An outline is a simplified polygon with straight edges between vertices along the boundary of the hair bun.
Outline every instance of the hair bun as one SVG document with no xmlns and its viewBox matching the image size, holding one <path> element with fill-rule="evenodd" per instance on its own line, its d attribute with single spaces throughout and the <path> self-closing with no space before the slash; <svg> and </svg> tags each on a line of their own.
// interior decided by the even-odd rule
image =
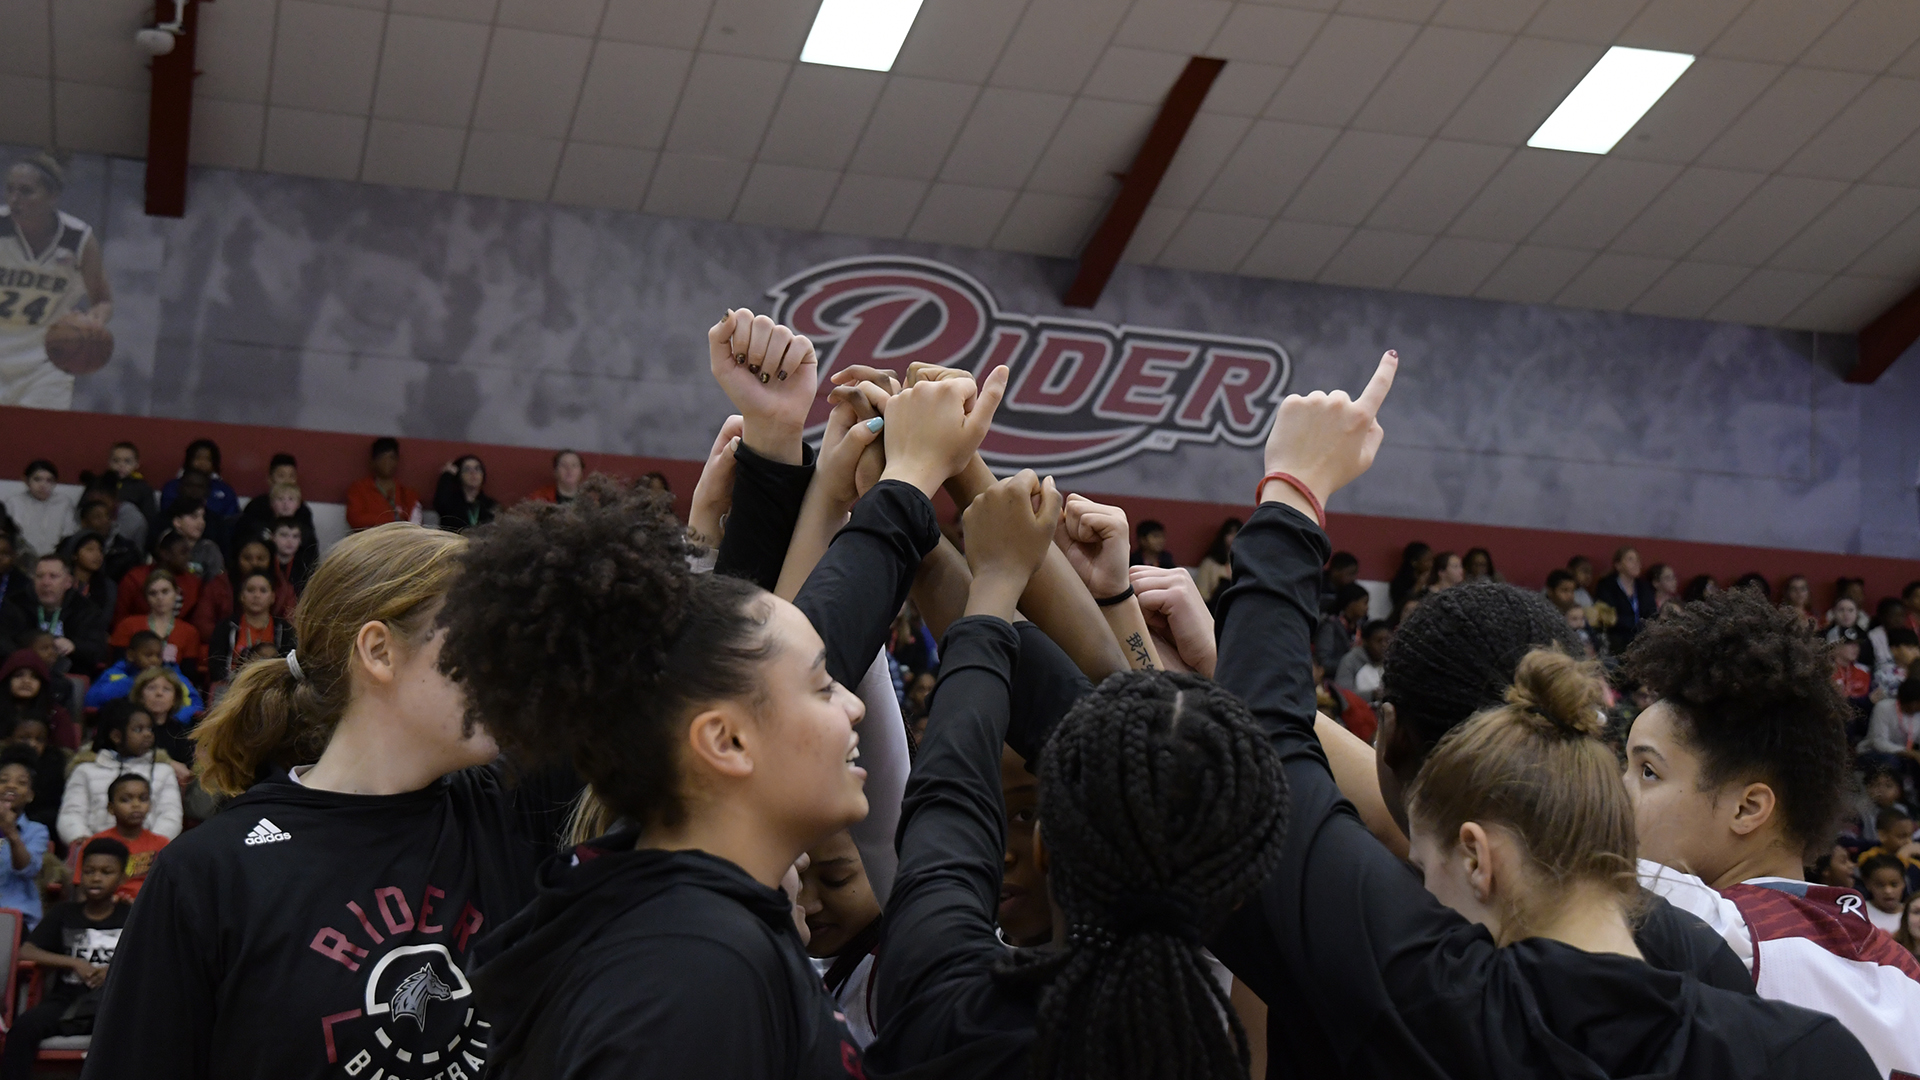
<svg viewBox="0 0 1920 1080">
<path fill-rule="evenodd" d="M 1535 649 L 1524 656 L 1517 667 L 1513 684 L 1506 694 L 1506 701 L 1524 712 L 1526 720 L 1540 733 L 1557 733 L 1571 738 L 1600 737 L 1604 730 L 1603 710 L 1605 703 L 1604 684 L 1591 664 L 1580 662 L 1560 651 L 1549 649 Z"/>
</svg>

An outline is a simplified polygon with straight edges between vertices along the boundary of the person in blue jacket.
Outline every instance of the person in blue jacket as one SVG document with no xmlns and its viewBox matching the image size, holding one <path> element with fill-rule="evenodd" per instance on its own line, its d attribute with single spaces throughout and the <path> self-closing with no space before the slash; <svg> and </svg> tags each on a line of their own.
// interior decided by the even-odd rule
<svg viewBox="0 0 1920 1080">
<path fill-rule="evenodd" d="M 137 676 L 149 668 L 162 666 L 164 643 L 153 631 L 143 630 L 133 635 L 125 652 L 125 657 L 108 668 L 88 689 L 85 699 L 87 709 L 98 709 L 111 702 L 127 696 Z M 189 700 L 175 718 L 183 722 L 190 722 L 204 710 L 204 704 L 199 691 L 175 664 L 164 664 L 178 681 L 187 688 Z"/>
</svg>

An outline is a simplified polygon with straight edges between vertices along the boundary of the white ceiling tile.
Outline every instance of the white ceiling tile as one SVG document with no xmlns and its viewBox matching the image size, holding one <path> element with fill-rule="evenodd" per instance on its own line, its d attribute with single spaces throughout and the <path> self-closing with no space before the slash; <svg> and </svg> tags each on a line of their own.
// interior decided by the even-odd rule
<svg viewBox="0 0 1920 1080">
<path fill-rule="evenodd" d="M 1286 215 L 1292 219 L 1337 224 L 1361 223 L 1424 148 L 1426 141 L 1417 137 L 1348 130 L 1338 139 L 1287 206 Z"/>
<path fill-rule="evenodd" d="M 1686 164 L 1694 162 L 1778 77 L 1783 69 L 1770 65 L 1703 57 L 1694 63 L 1612 151 L 1618 156 Z"/>
<path fill-rule="evenodd" d="M 1770 171 L 1780 167 L 1869 84 L 1869 76 L 1794 67 L 1786 72 L 1700 156 L 1699 164 Z"/>
<path fill-rule="evenodd" d="M 458 190 L 470 194 L 528 200 L 545 200 L 550 193 L 563 146 L 562 141 L 509 131 L 474 130 L 470 135 L 460 171 Z"/>
<path fill-rule="evenodd" d="M 1188 214 L 1187 210 L 1169 207 L 1149 205 L 1139 221 L 1122 254 L 1121 260 L 1126 263 L 1144 265 L 1153 263 Z"/>
<path fill-rule="evenodd" d="M 1137 0 L 1114 34 L 1112 44 L 1154 50 L 1198 54 L 1204 51 L 1234 5 L 1226 0 Z"/>
<path fill-rule="evenodd" d="M 1442 0 L 1339 0 L 1338 9 L 1343 14 L 1368 16 L 1417 22 L 1424 22 L 1440 7 Z M 1321 4 L 1309 3 L 1297 3 L 1292 6 L 1320 8 Z"/>
<path fill-rule="evenodd" d="M 1397 283 L 1398 289 L 1422 293 L 1452 296 L 1471 296 L 1494 270 L 1502 264 L 1515 245 L 1457 237 L 1442 237 L 1437 239 Z"/>
<path fill-rule="evenodd" d="M 1562 39 L 1607 45 L 1613 43 L 1646 4 L 1648 0 L 1549 0 L 1525 28 L 1526 35 Z"/>
<path fill-rule="evenodd" d="M 1909 281 L 1920 279 L 1920 215 L 1916 215 L 1892 229 L 1849 268 L 1848 273 L 1854 275 L 1891 278 Z"/>
<path fill-rule="evenodd" d="M 1131 4 L 1131 0 L 1032 0 L 994 69 L 990 79 L 994 85 L 1058 93 L 1077 92 L 1094 67 Z"/>
<path fill-rule="evenodd" d="M 53 3 L 52 17 L 53 71 L 57 79 L 142 92 L 149 87 L 148 56 L 135 45 L 132 36 L 141 24 L 137 6 L 130 10 L 128 4 L 90 0 L 80 3 Z M 29 27 L 39 20 L 28 20 Z"/>
<path fill-rule="evenodd" d="M 1781 63 L 1791 62 L 1824 32 L 1850 5 L 1833 0 L 1754 0 L 1713 43 L 1709 51 L 1715 55 Z"/>
<path fill-rule="evenodd" d="M 1081 89 L 1081 95 L 1112 100 L 1159 105 L 1186 67 L 1190 58 L 1182 54 L 1146 51 L 1115 46 L 1107 49 Z"/>
<path fill-rule="evenodd" d="M 1701 259 L 1755 266 L 1763 262 L 1848 189 L 1846 184 L 1834 181 L 1774 176 L 1765 183 L 1694 250 L 1693 255 Z"/>
<path fill-rule="evenodd" d="M 762 163 L 754 166 L 734 210 L 733 221 L 800 230 L 811 230 L 819 223 L 841 174 L 835 171 Z"/>
<path fill-rule="evenodd" d="M 1634 254 L 1676 258 L 1691 250 L 1766 179 L 1765 174 L 1700 168 L 1687 168 L 1611 244 L 1613 250 Z"/>
<path fill-rule="evenodd" d="M 666 152 L 660 155 L 643 203 L 644 213 L 723 220 L 729 216 L 750 168 L 747 162 L 730 158 Z"/>
<path fill-rule="evenodd" d="M 195 165 L 252 170 L 259 168 L 266 106 L 255 103 L 233 102 L 197 97 L 194 102 L 189 153 L 189 159 Z"/>
<path fill-rule="evenodd" d="M 1782 170 L 1792 174 L 1852 180 L 1861 179 L 1916 130 L 1920 130 L 1920 80 L 1882 78 L 1875 81 L 1836 118 L 1820 130 Z"/>
<path fill-rule="evenodd" d="M 1415 39 L 1351 123 L 1357 128 L 1424 136 L 1436 133 L 1499 57 L 1511 39 L 1501 34 L 1429 26 Z"/>
<path fill-rule="evenodd" d="M 892 70 L 895 75 L 907 75 L 980 84 L 986 81 L 1027 4 L 1025 0 L 924 0 Z"/>
<path fill-rule="evenodd" d="M 1235 5 L 1204 54 L 1230 60 L 1227 70 L 1231 71 L 1236 61 L 1284 67 L 1295 64 L 1326 20 L 1326 15 L 1291 8 L 1258 6 L 1244 3 Z"/>
<path fill-rule="evenodd" d="M 370 104 L 385 16 L 378 12 L 298 0 L 283 0 L 280 6 L 273 59 L 271 96 L 274 104 L 300 109 L 359 114 L 362 125 Z"/>
<path fill-rule="evenodd" d="M 599 36 L 604 40 L 664 46 L 691 50 L 698 46 L 707 23 L 713 0 L 608 0 Z"/>
<path fill-rule="evenodd" d="M 1749 267 L 1715 263 L 1685 261 L 1675 265 L 1634 302 L 1629 309 L 1634 313 L 1676 318 L 1699 319 L 1752 272 Z"/>
<path fill-rule="evenodd" d="M 640 206 L 658 156 L 655 151 L 622 146 L 597 145 L 575 141 L 566 145 L 554 183 L 553 198 L 556 202 L 572 205 L 632 211 Z"/>
<path fill-rule="evenodd" d="M 849 171 L 911 179 L 929 179 L 937 174 L 980 92 L 975 86 L 895 76 L 888 80 L 849 165 Z"/>
<path fill-rule="evenodd" d="M 1830 279 L 1827 275 L 1772 269 L 1762 269 L 1754 272 L 1709 312 L 1709 318 L 1755 325 L 1776 325 L 1806 301 Z"/>
<path fill-rule="evenodd" d="M 1587 44 L 1522 37 L 1513 42 L 1441 129 L 1443 136 L 1513 146 L 1523 145 L 1599 58 L 1603 51 Z"/>
<path fill-rule="evenodd" d="M 1680 166 L 1607 157 L 1602 159 L 1528 238 L 1532 243 L 1555 247 L 1601 249 L 1644 210 L 1681 172 Z"/>
<path fill-rule="evenodd" d="M 1880 315 L 1912 291 L 1912 283 L 1908 280 L 1841 276 L 1831 280 L 1783 320 L 1786 325 L 1798 328 L 1841 333 L 1855 333 Z"/>
<path fill-rule="evenodd" d="M 666 141 L 667 148 L 677 152 L 749 160 L 757 149 L 792 65 L 771 61 L 703 52 L 696 54 Z"/>
<path fill-rule="evenodd" d="M 580 95 L 593 42 L 586 38 L 497 27 L 493 33 L 473 118 L 474 129 L 507 132 L 538 138 L 564 139 Z M 552 151 L 555 164 L 558 159 L 558 147 Z"/>
<path fill-rule="evenodd" d="M 1340 16 L 1331 17 L 1296 64 L 1266 113 L 1271 118 L 1342 126 L 1349 121 L 1418 33 L 1419 27 L 1405 23 Z"/>
<path fill-rule="evenodd" d="M 1118 175 L 1129 170 L 1140 145 L 1157 112 L 1149 106 L 1082 98 L 1074 101 L 1025 186 L 1030 190 L 1054 194 L 1107 199 L 1119 189 Z"/>
<path fill-rule="evenodd" d="M 595 46 L 571 129 L 572 138 L 593 143 L 650 149 L 662 146 L 694 54 L 685 50 L 601 40 Z"/>
<path fill-rule="evenodd" d="M 1241 265 L 1240 273 L 1287 280 L 1312 281 L 1354 231 L 1347 227 L 1283 220 L 1276 220 Z"/>
<path fill-rule="evenodd" d="M 1347 242 L 1321 270 L 1316 280 L 1330 284 L 1385 289 L 1392 287 L 1433 242 L 1429 236 L 1357 228 Z"/>
<path fill-rule="evenodd" d="M 956 244 L 979 248 L 988 246 L 1016 195 L 1014 191 L 937 183 L 929 191 L 908 231 L 908 238 L 927 242 Z"/>
<path fill-rule="evenodd" d="M 22 145 L 54 145 L 52 110 L 52 85 L 44 78 L 0 73 L 0 99 L 10 103 L 10 107 L 0 111 L 0 141 Z"/>
<path fill-rule="evenodd" d="M 1596 160 L 1592 156 L 1522 148 L 1514 154 L 1447 230 L 1451 234 L 1490 240 L 1514 242 L 1522 240 L 1586 174 Z"/>
<path fill-rule="evenodd" d="M 852 154 L 886 79 L 883 73 L 811 64 L 795 65 L 757 156 L 760 161 L 839 171 Z"/>
<path fill-rule="evenodd" d="M 1463 209 L 1512 154 L 1507 148 L 1474 143 L 1435 140 L 1431 141 L 1368 218 L 1368 225 L 1400 231 L 1438 233 Z"/>
<path fill-rule="evenodd" d="M 715 0 L 700 46 L 701 50 L 785 61 L 797 59 L 818 9 L 818 5 L 787 0 Z"/>
<path fill-rule="evenodd" d="M 820 225 L 823 232 L 895 239 L 903 238 L 929 187 L 926 181 L 849 173 L 844 175 Z"/>
<path fill-rule="evenodd" d="M 1250 119 L 1203 113 L 1196 116 L 1153 197 L 1154 204 L 1183 209 L 1191 207 L 1218 175 L 1223 164 L 1234 151 L 1253 124 Z"/>
<path fill-rule="evenodd" d="M 1340 136 L 1339 129 L 1266 120 L 1256 121 L 1197 203 L 1201 209 L 1232 214 L 1271 217 L 1277 214 Z"/>
<path fill-rule="evenodd" d="M 1699 54 L 1727 28 L 1751 0 L 1657 0 L 1646 6 L 1621 35 L 1619 43 L 1635 47 L 1659 49 Z"/>
<path fill-rule="evenodd" d="M 939 176 L 949 182 L 982 187 L 1020 188 L 1043 152 L 1072 99 L 1065 96 L 991 86 L 981 93 Z"/>
<path fill-rule="evenodd" d="M 98 152 L 133 157 L 144 156 L 147 141 L 148 95 L 113 87 L 57 81 L 53 85 L 53 138 L 49 141 L 63 149 Z M 25 103 L 38 104 L 29 97 Z"/>
<path fill-rule="evenodd" d="M 394 15 L 389 17 L 373 108 L 375 117 L 449 126 L 466 126 L 470 121 L 487 50 L 489 27 L 475 23 Z"/>
<path fill-rule="evenodd" d="M 591 37 L 595 35 L 608 0 L 500 0 L 495 20 L 499 26 L 533 31 Z"/>
<path fill-rule="evenodd" d="M 992 244 L 993 248 L 1061 258 L 1072 257 L 1078 253 L 1082 244 L 1096 226 L 1106 204 L 1105 200 L 1027 192 L 1018 197 L 997 231 Z"/>
<path fill-rule="evenodd" d="M 1449 26 L 1505 33 L 1518 33 L 1541 7 L 1545 0 L 1447 0 L 1430 20 L 1434 25 Z"/>
<path fill-rule="evenodd" d="M 391 0 L 390 10 L 396 14 L 411 14 L 436 18 L 485 23 L 492 23 L 500 0 Z"/>
<path fill-rule="evenodd" d="M 458 180 L 468 134 L 464 127 L 449 127 L 378 119 L 374 119 L 369 128 L 360 178 L 363 182 L 442 191 L 453 190 Z"/>
<path fill-rule="evenodd" d="M 1195 211 L 1189 214 L 1159 255 L 1157 261 L 1162 266 L 1199 271 L 1227 273 L 1238 267 L 1269 225 L 1269 219 Z"/>
<path fill-rule="evenodd" d="M 367 118 L 276 107 L 269 107 L 261 166 L 268 171 L 343 180 L 356 179 L 360 169 Z"/>
<path fill-rule="evenodd" d="M 1803 64 L 1871 73 L 1882 72 L 1920 39 L 1920 6 L 1908 0 L 1859 0 L 1816 41 L 1799 60 Z"/>
<path fill-rule="evenodd" d="M 1591 252 L 1521 245 L 1481 285 L 1475 295 L 1481 298 L 1519 303 L 1543 304 L 1548 302 L 1593 259 Z"/>
<path fill-rule="evenodd" d="M 1221 72 L 1211 88 L 1203 105 L 1205 111 L 1232 116 L 1252 117 L 1261 115 L 1288 74 L 1289 69 L 1245 62 L 1230 62 Z"/>
<path fill-rule="evenodd" d="M 1920 209 L 1920 189 L 1859 185 L 1849 190 L 1769 260 L 1769 265 L 1780 268 L 1838 274 Z"/>
<path fill-rule="evenodd" d="M 7 27 L 7 33 L 0 36 L 0 73 L 44 79 L 50 77 L 50 7 L 44 0 L 0 0 L 0 26 Z M 206 47 L 208 25 L 204 12 L 201 18 L 202 49 Z"/>
<path fill-rule="evenodd" d="M 195 65 L 200 73 L 194 85 L 196 97 L 242 102 L 265 102 L 274 33 L 275 6 L 265 0 L 243 0 L 237 3 L 228 3 L 199 5 Z"/>
<path fill-rule="evenodd" d="M 1607 253 L 1596 256 L 1555 298 L 1554 303 L 1565 306 L 1617 311 L 1626 309 L 1672 266 L 1669 260 Z"/>
</svg>

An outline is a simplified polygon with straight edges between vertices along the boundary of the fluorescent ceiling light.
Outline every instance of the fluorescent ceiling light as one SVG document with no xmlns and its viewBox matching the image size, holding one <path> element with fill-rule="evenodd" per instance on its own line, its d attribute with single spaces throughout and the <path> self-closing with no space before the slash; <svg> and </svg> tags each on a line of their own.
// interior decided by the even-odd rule
<svg viewBox="0 0 1920 1080">
<path fill-rule="evenodd" d="M 890 70 L 921 5 L 922 0 L 824 0 L 800 55 L 801 62 L 880 71 Z"/>
<path fill-rule="evenodd" d="M 1605 155 L 1665 93 L 1695 59 L 1693 55 L 1616 46 L 1609 50 L 1533 135 L 1527 146 Z"/>
</svg>

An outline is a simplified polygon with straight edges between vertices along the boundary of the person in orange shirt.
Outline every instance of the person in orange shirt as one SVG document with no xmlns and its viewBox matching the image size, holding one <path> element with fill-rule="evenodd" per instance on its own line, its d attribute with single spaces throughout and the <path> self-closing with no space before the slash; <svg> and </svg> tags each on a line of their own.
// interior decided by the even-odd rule
<svg viewBox="0 0 1920 1080">
<path fill-rule="evenodd" d="M 118 777 L 108 787 L 108 806 L 116 825 L 70 847 L 71 879 L 76 885 L 80 880 L 82 854 L 95 839 L 110 838 L 124 844 L 129 852 L 117 897 L 131 902 L 136 898 L 158 851 L 167 845 L 168 839 L 144 828 L 150 804 L 151 793 L 148 779 L 131 771 Z"/>
<path fill-rule="evenodd" d="M 357 531 L 396 521 L 408 521 L 419 525 L 422 520 L 421 504 L 416 492 L 396 479 L 401 452 L 397 440 L 389 436 L 375 439 L 371 446 L 370 475 L 354 482 L 347 491 L 346 518 L 350 528 Z"/>
<path fill-rule="evenodd" d="M 527 496 L 530 501 L 565 504 L 572 501 L 584 480 L 586 473 L 583 457 L 571 449 L 562 449 L 555 454 L 553 460 L 553 483 L 542 487 Z"/>
<path fill-rule="evenodd" d="M 155 569 L 148 575 L 145 584 L 148 614 L 130 616 L 118 622 L 108 642 L 115 648 L 128 649 L 134 635 L 143 630 L 151 631 L 164 642 L 164 662 L 170 664 L 177 664 L 190 673 L 198 670 L 197 665 L 204 659 L 202 640 L 190 621 L 175 614 L 179 609 L 180 590 L 172 573 L 164 569 Z"/>
</svg>

